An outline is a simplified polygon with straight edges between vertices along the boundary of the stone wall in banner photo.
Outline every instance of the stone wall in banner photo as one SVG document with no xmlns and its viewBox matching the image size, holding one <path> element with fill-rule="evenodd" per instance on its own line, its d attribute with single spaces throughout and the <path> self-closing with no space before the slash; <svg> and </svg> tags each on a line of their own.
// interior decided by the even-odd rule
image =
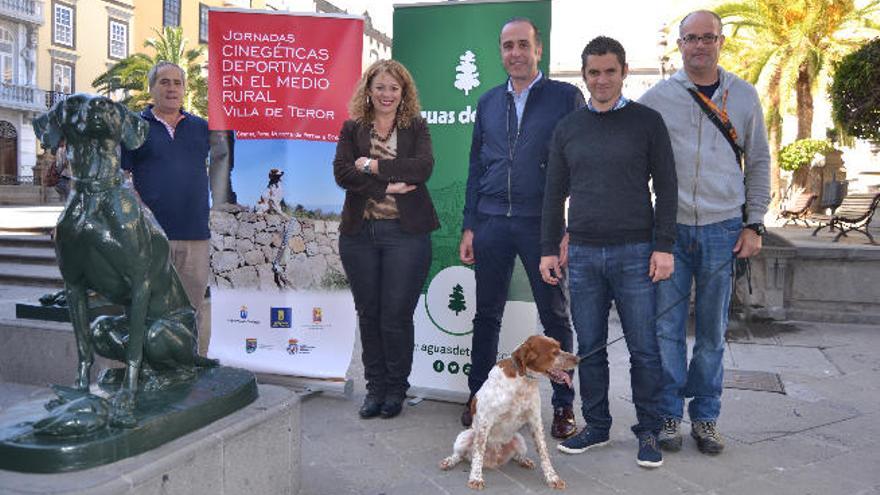
<svg viewBox="0 0 880 495">
<path fill-rule="evenodd" d="M 210 214 L 212 286 L 225 289 L 292 290 L 337 290 L 347 288 L 348 284 L 338 255 L 338 221 L 303 218 L 288 218 L 275 213 L 256 213 L 248 207 L 230 204 L 215 207 Z M 287 232 L 285 244 L 285 227 Z"/>
</svg>

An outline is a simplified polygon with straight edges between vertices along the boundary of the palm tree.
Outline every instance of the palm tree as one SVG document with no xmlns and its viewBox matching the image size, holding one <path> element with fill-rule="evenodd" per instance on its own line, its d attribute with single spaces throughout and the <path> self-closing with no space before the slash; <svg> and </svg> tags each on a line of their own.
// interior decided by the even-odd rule
<svg viewBox="0 0 880 495">
<path fill-rule="evenodd" d="M 186 49 L 187 39 L 183 37 L 182 29 L 178 27 L 165 27 L 163 31 L 153 30 L 158 37 L 147 39 L 144 43 L 144 48 L 150 48 L 156 53 L 152 56 L 142 53 L 135 53 L 113 65 L 109 70 L 96 78 L 92 84 L 99 92 L 108 95 L 115 91 L 122 90 L 126 95 L 120 100 L 134 111 L 144 107 L 150 99 L 147 76 L 148 72 L 152 66 L 161 61 L 167 61 L 177 64 L 186 71 L 186 90 L 183 107 L 201 116 L 207 115 L 207 84 L 202 72 L 202 68 L 198 61 L 204 53 L 204 46 L 200 45 L 192 49 Z"/>
<path fill-rule="evenodd" d="M 794 111 L 797 117 L 797 139 L 810 138 L 813 119 L 813 90 L 823 74 L 828 75 L 832 66 L 829 62 L 837 60 L 880 32 L 878 17 L 880 10 L 880 0 L 870 0 L 857 7 L 855 0 L 734 0 L 717 5 L 715 11 L 731 29 L 722 56 L 721 64 L 762 89 L 770 144 L 773 155 L 773 188 L 779 198 L 779 169 L 776 155 L 781 147 L 781 131 L 782 115 Z M 801 167 L 803 171 L 795 174 L 795 183 L 805 184 L 807 168 Z"/>
</svg>

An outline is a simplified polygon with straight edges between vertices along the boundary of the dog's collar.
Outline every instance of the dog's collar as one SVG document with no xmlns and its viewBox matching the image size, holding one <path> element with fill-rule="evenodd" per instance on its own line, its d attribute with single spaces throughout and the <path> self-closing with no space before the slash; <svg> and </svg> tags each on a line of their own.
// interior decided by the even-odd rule
<svg viewBox="0 0 880 495">
<path fill-rule="evenodd" d="M 82 179 L 74 178 L 73 181 L 74 187 L 77 192 L 83 192 L 98 193 L 106 191 L 110 189 L 116 188 L 123 183 L 123 178 L 121 174 L 116 174 L 110 177 L 95 179 Z"/>
<path fill-rule="evenodd" d="M 520 366 L 516 359 L 510 358 L 513 363 L 515 370 L 519 373 L 521 372 L 525 378 L 533 380 L 537 380 L 539 377 L 533 374 L 525 367 Z"/>
</svg>

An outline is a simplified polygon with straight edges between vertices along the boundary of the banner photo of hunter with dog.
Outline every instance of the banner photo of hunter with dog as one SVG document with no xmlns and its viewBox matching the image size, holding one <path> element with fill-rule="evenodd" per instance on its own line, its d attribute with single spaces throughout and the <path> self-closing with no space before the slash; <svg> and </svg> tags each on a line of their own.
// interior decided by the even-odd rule
<svg viewBox="0 0 880 495">
<path fill-rule="evenodd" d="M 212 132 L 211 293 L 212 332 L 208 355 L 229 365 L 272 374 L 339 380 L 344 379 L 354 346 L 356 313 L 338 253 L 338 230 L 344 195 L 334 182 L 332 166 L 339 129 L 348 117 L 347 104 L 361 74 L 363 19 L 354 16 L 312 15 L 212 9 L 209 14 L 209 125 Z"/>
</svg>

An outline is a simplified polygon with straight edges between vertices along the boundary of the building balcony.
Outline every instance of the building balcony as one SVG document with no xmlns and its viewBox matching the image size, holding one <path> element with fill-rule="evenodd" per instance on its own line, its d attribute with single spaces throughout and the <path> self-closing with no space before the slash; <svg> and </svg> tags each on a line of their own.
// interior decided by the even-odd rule
<svg viewBox="0 0 880 495">
<path fill-rule="evenodd" d="M 39 25 L 43 23 L 43 2 L 40 0 L 0 0 L 0 17 L 19 22 L 24 22 Z"/>
<path fill-rule="evenodd" d="M 0 83 L 0 107 L 10 109 L 25 111 L 39 112 L 41 113 L 46 110 L 46 99 L 45 92 L 34 87 L 4 83 Z"/>
</svg>

